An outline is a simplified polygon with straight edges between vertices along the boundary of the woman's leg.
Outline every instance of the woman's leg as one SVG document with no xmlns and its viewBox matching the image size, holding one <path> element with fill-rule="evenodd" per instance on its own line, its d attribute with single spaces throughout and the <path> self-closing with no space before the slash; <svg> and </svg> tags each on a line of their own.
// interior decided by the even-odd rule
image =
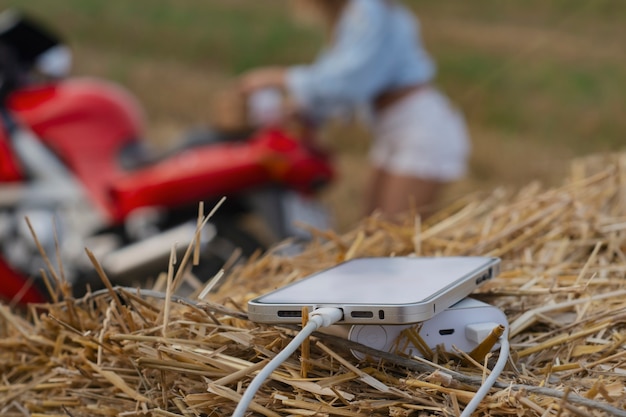
<svg viewBox="0 0 626 417">
<path fill-rule="evenodd" d="M 364 200 L 365 216 L 370 215 L 379 208 L 379 204 L 381 189 L 383 188 L 382 184 L 385 178 L 384 171 L 381 169 L 373 166 L 370 170 L 368 181 L 366 185 Z"/>
</svg>

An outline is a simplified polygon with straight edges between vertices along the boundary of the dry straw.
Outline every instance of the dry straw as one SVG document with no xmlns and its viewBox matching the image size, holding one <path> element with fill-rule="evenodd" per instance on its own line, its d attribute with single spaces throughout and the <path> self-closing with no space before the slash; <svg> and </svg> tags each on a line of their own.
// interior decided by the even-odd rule
<svg viewBox="0 0 626 417">
<path fill-rule="evenodd" d="M 31 307 L 27 312 L 15 312 L 0 305 L 0 416 L 229 416 L 253 376 L 290 341 L 297 329 L 254 324 L 246 319 L 245 302 L 251 297 L 347 259 L 366 256 L 494 255 L 503 258 L 503 272 L 474 295 L 504 310 L 510 323 L 511 358 L 504 372 L 477 411 L 482 416 L 596 416 L 626 415 L 626 154 L 618 154 L 573 161 L 571 175 L 561 187 L 544 190 L 534 183 L 517 192 L 497 190 L 488 195 L 473 195 L 446 208 L 422 224 L 408 217 L 405 225 L 390 224 L 372 216 L 351 232 L 340 236 L 330 231 L 314 231 L 316 238 L 299 256 L 283 257 L 277 249 L 228 272 L 203 300 L 185 300 L 156 291 L 113 288 L 76 300 L 59 295 L 56 303 Z M 275 371 L 259 392 L 249 410 L 256 415 L 275 416 L 457 415 L 477 390 L 498 353 L 494 352 L 482 358 L 437 349 L 426 359 L 374 351 L 322 333 L 313 337 L 302 358 L 295 355 Z M 173 265 L 166 278 L 166 293 L 171 293 L 180 281 L 180 267 Z M 348 349 L 356 349 L 379 359 L 359 362 Z"/>
</svg>

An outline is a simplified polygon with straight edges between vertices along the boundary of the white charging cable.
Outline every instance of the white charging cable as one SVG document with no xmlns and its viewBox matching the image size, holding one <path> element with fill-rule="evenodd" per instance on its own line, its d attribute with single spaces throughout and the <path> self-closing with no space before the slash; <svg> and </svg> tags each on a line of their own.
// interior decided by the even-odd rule
<svg viewBox="0 0 626 417">
<path fill-rule="evenodd" d="M 499 339 L 500 343 L 500 355 L 489 376 L 485 380 L 474 396 L 465 408 L 459 417 L 469 417 L 476 409 L 480 403 L 486 396 L 503 370 L 508 359 L 510 347 L 508 339 L 508 329 L 506 329 Z"/>
<path fill-rule="evenodd" d="M 337 322 L 343 318 L 343 310 L 339 308 L 321 308 L 310 312 L 308 322 L 290 343 L 263 368 L 251 382 L 238 404 L 232 416 L 235 417 L 243 417 L 246 410 L 260 387 L 271 374 L 276 369 L 296 351 L 306 338 L 310 336 L 313 332 L 322 327 L 327 327 Z"/>
</svg>

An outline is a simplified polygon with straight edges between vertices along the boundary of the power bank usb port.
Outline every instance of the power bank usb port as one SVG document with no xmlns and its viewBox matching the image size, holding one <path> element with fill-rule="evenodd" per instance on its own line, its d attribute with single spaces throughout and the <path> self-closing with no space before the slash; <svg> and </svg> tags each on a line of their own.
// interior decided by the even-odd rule
<svg viewBox="0 0 626 417">
<path fill-rule="evenodd" d="M 477 278 L 476 280 L 476 284 L 479 285 L 488 280 L 492 278 L 493 274 L 493 272 L 491 268 L 489 268 L 489 270 L 482 275 Z"/>
</svg>

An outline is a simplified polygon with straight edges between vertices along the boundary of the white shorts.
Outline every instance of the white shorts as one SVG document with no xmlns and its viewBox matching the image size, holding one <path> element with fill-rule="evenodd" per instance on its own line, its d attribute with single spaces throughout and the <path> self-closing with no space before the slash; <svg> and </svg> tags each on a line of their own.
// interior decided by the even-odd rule
<svg viewBox="0 0 626 417">
<path fill-rule="evenodd" d="M 373 165 L 390 173 L 446 182 L 458 179 L 465 174 L 470 150 L 470 142 L 463 116 L 451 105 L 446 97 L 435 88 L 428 87 L 416 91 L 375 116 L 373 126 L 374 141 L 370 153 L 370 158 Z"/>
</svg>

